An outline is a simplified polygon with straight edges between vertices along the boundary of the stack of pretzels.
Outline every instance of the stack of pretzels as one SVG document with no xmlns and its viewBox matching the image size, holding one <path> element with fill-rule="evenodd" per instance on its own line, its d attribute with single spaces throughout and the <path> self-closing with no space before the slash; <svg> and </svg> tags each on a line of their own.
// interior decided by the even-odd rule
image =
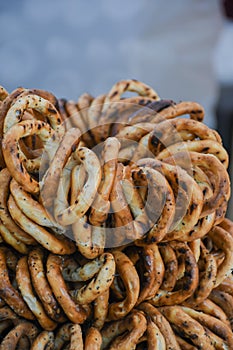
<svg viewBox="0 0 233 350">
<path fill-rule="evenodd" d="M 87 93 L 80 96 L 77 102 L 61 99 L 44 90 L 19 88 L 10 93 L 0 86 L 0 331 L 0 350 L 50 350 L 116 350 L 233 349 L 233 223 L 225 217 L 230 194 L 230 184 L 228 172 L 228 155 L 217 132 L 203 124 L 204 110 L 198 103 L 162 100 L 152 88 L 136 80 L 125 80 L 115 84 L 108 93 L 95 98 Z"/>
</svg>

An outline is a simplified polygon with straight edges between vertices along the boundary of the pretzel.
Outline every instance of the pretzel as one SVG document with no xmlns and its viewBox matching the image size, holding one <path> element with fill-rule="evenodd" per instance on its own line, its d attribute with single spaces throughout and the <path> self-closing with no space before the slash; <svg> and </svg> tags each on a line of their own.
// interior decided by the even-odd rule
<svg viewBox="0 0 233 350">
<path fill-rule="evenodd" d="M 82 305 L 88 304 L 90 303 L 107 290 L 110 286 L 113 280 L 115 269 L 115 262 L 112 254 L 108 253 L 104 253 L 99 257 L 98 262 L 98 271 L 96 275 L 89 283 L 85 285 L 80 289 L 74 291 L 74 297 L 77 302 Z M 90 271 L 93 264 L 93 262 L 90 262 L 88 267 L 88 269 L 90 265 Z M 92 273 L 89 273 L 89 278 L 93 277 Z"/>
<path fill-rule="evenodd" d="M 10 306 L 16 314 L 29 320 L 33 320 L 34 318 L 33 314 L 32 313 L 17 290 L 12 285 L 10 280 L 6 263 L 7 261 L 7 255 L 8 251 L 5 247 L 0 247 L 0 268 L 1 274 L 0 295 L 2 299 L 6 302 L 6 304 Z"/>
<path fill-rule="evenodd" d="M 105 323 L 107 316 L 108 312 L 109 298 L 109 289 L 108 289 L 104 292 L 94 300 L 93 305 L 93 315 L 94 319 L 93 322 L 93 326 L 99 330 L 101 330 Z"/>
<path fill-rule="evenodd" d="M 159 289 L 155 296 L 151 299 L 151 303 L 156 306 L 165 305 L 170 305 L 179 304 L 191 296 L 197 287 L 198 283 L 198 268 L 194 257 L 190 249 L 187 244 L 180 242 L 174 242 L 176 241 L 170 243 L 171 247 L 176 250 L 177 259 L 183 259 L 180 261 L 184 261 L 184 265 L 185 271 L 184 275 L 178 280 L 176 285 L 173 291 L 168 291 Z"/>
<path fill-rule="evenodd" d="M 52 234 L 47 230 L 41 226 L 38 225 L 23 214 L 16 204 L 11 194 L 8 201 L 8 208 L 11 215 L 14 221 L 26 232 L 31 236 L 46 249 L 47 249 L 55 254 L 72 254 L 75 250 L 75 246 L 73 242 L 63 237 L 58 239 L 54 234 Z"/>
<path fill-rule="evenodd" d="M 61 176 L 62 169 L 66 163 L 73 149 L 75 149 L 80 139 L 81 134 L 79 129 L 73 128 L 67 131 L 62 138 L 54 156 L 48 168 L 42 178 L 40 184 L 40 194 L 42 202 L 45 208 L 49 208 L 53 204 L 54 198 L 56 195 L 57 190 L 60 176 Z"/>
<path fill-rule="evenodd" d="M 159 250 L 162 257 L 162 260 L 164 264 L 165 268 L 163 279 L 161 286 L 160 286 L 162 290 L 168 291 L 172 291 L 174 288 L 176 283 L 178 272 L 178 263 L 177 258 L 175 252 L 169 244 L 170 243 L 163 243 L 159 245 Z"/>
<path fill-rule="evenodd" d="M 197 347 L 207 349 L 215 349 L 214 345 L 213 345 L 211 340 L 206 333 L 204 327 L 190 316 L 184 312 L 180 306 L 171 306 L 167 307 L 162 307 L 158 309 L 167 319 L 170 323 L 173 329 L 179 334 L 181 333 L 183 337 L 189 339 L 191 343 Z"/>
<path fill-rule="evenodd" d="M 94 327 L 90 327 L 87 332 L 86 335 L 84 347 L 85 350 L 100 350 L 101 348 L 102 341 L 102 337 L 99 331 L 95 328 Z"/>
<path fill-rule="evenodd" d="M 112 190 L 110 194 L 110 199 L 112 207 L 114 219 L 114 223 L 115 229 L 113 232 L 113 237 L 110 237 L 111 241 L 109 242 L 109 246 L 113 247 L 117 247 L 121 245 L 128 240 L 130 241 L 134 241 L 136 237 L 135 236 L 135 232 L 133 224 L 133 218 L 127 203 L 124 193 L 122 185 L 122 181 L 124 176 L 124 167 L 122 163 L 118 163 L 117 168 L 116 174 L 113 185 Z"/>
<path fill-rule="evenodd" d="M 154 115 L 154 116 L 150 121 L 150 122 L 155 123 L 157 123 L 166 119 L 172 119 L 178 116 L 189 114 L 190 118 L 196 120 L 200 122 L 203 120 L 204 116 L 204 111 L 203 107 L 199 104 L 194 102 L 181 102 L 177 104 L 172 104 L 172 105 L 159 112 L 159 113 Z"/>
<path fill-rule="evenodd" d="M 199 282 L 197 288 L 194 293 L 190 300 L 187 301 L 190 303 L 192 299 L 192 302 L 196 305 L 202 302 L 207 298 L 214 287 L 216 282 L 217 270 L 217 266 L 216 261 L 213 255 L 209 253 L 205 246 L 201 243 L 201 253 L 198 264 L 199 266 Z"/>
<path fill-rule="evenodd" d="M 53 294 L 50 286 L 47 280 L 46 276 L 46 272 L 43 265 L 43 261 L 45 254 L 41 248 L 36 248 L 29 252 L 28 259 L 28 266 L 30 273 L 32 283 L 33 287 L 45 310 L 48 316 L 53 320 L 57 322 L 64 322 L 66 318 L 65 318 L 59 305 Z"/>
<path fill-rule="evenodd" d="M 89 315 L 90 309 L 85 305 L 81 305 L 73 301 L 70 294 L 68 289 L 64 281 L 62 274 L 62 257 L 50 254 L 47 260 L 47 277 L 51 288 L 55 296 L 62 308 L 67 317 L 74 323 L 83 323 Z"/>
<path fill-rule="evenodd" d="M 138 166 L 143 167 L 150 167 L 163 174 L 169 183 L 174 193 L 176 201 L 175 215 L 170 232 L 167 231 L 163 241 L 176 239 L 184 241 L 189 241 L 200 237 L 197 229 L 196 233 L 194 228 L 198 221 L 199 216 L 202 210 L 202 194 L 198 186 L 195 182 L 192 177 L 188 175 L 185 171 L 178 166 L 167 164 L 152 158 L 145 158 L 137 162 Z M 191 235 L 190 234 L 190 230 L 194 230 Z M 205 234 L 206 232 L 201 231 L 201 234 Z M 187 159 L 186 154 L 183 158 Z M 174 207 L 169 210 L 174 210 Z"/>
<path fill-rule="evenodd" d="M 45 331 L 44 331 L 40 333 L 39 334 L 36 338 L 31 346 L 30 350 L 53 350 L 54 346 L 54 336 L 53 332 Z"/>
<path fill-rule="evenodd" d="M 38 333 L 38 328 L 33 324 L 29 322 L 22 322 L 16 326 L 6 335 L 2 341 L 0 346 L 0 350 L 12 349 L 13 350 L 18 348 L 18 344 L 21 338 L 26 336 L 28 339 L 31 346 L 33 342 Z"/>
<path fill-rule="evenodd" d="M 218 226 L 214 226 L 210 232 L 208 233 L 208 237 L 210 237 L 216 247 L 224 252 L 224 259 L 220 266 L 218 267 L 216 279 L 215 283 L 215 287 L 217 287 L 224 279 L 226 277 L 231 273 L 231 271 L 233 264 L 233 258 L 232 254 L 233 248 L 233 238 L 227 231 L 222 228 Z"/>
<path fill-rule="evenodd" d="M 20 258 L 17 265 L 16 276 L 17 283 L 22 296 L 24 299 L 29 308 L 35 316 L 39 323 L 44 329 L 49 331 L 55 329 L 56 325 L 56 323 L 49 318 L 46 314 L 41 303 L 37 298 L 34 292 L 33 293 L 33 288 L 31 282 L 30 273 L 28 267 L 27 261 L 27 257 L 23 257 L 21 258 Z"/>
<path fill-rule="evenodd" d="M 124 320 L 119 320 L 111 323 L 105 326 L 105 327 L 101 332 L 102 337 L 103 341 L 101 349 L 105 350 L 117 350 L 134 349 L 139 340 L 145 331 L 147 326 L 146 320 L 143 314 L 139 311 L 134 311 L 127 316 Z"/>
<path fill-rule="evenodd" d="M 183 141 L 204 140 L 211 140 L 216 142 L 221 145 L 222 143 L 220 135 L 216 131 L 209 128 L 209 127 L 202 123 L 192 119 L 180 118 L 163 121 L 157 124 L 151 124 L 154 125 L 154 129 L 150 132 L 150 136 L 148 142 L 148 147 L 152 153 L 156 156 L 166 147 L 166 148 L 174 144 L 181 142 L 188 146 L 188 143 Z"/>
<path fill-rule="evenodd" d="M 233 335 L 231 331 L 230 327 L 226 326 L 223 322 L 210 315 L 206 315 L 203 313 L 186 307 L 182 307 L 183 311 L 194 319 L 198 321 L 202 325 L 211 331 L 212 338 L 215 333 L 218 337 L 223 338 L 222 347 L 226 346 L 231 347 L 233 346 Z M 214 338 L 217 340 L 218 342 L 218 338 Z"/>
<path fill-rule="evenodd" d="M 189 154 L 192 164 L 200 167 L 206 172 L 209 177 L 211 182 L 213 181 L 213 190 L 214 188 L 213 194 L 210 198 L 204 201 L 203 210 L 203 215 L 206 215 L 212 212 L 217 208 L 221 206 L 224 202 L 229 200 L 230 192 L 230 185 L 229 176 L 225 168 L 221 163 L 214 155 L 210 154 L 201 154 L 197 152 L 190 151 Z M 175 163 L 185 168 L 185 170 L 187 165 L 184 164 L 184 160 L 185 152 L 179 152 L 173 155 L 173 159 L 166 158 L 166 162 L 175 161 Z"/>
<path fill-rule="evenodd" d="M 136 270 L 131 261 L 123 252 L 117 251 L 113 251 L 112 253 L 114 257 L 116 265 L 116 271 L 119 273 L 125 289 L 125 297 L 122 301 L 114 302 L 109 305 L 108 314 L 108 320 L 116 320 L 121 318 L 128 314 L 132 309 L 136 303 L 139 295 L 140 281 Z"/>
<path fill-rule="evenodd" d="M 209 298 L 209 299 L 219 306 L 224 312 L 230 322 L 231 326 L 232 329 L 233 325 L 233 297 L 229 294 L 225 292 L 216 290 L 214 290 L 210 293 Z"/>
<path fill-rule="evenodd" d="M 140 282 L 140 291 L 137 303 L 138 306 L 142 301 L 147 300 L 153 298 L 158 290 L 161 286 L 163 280 L 164 274 L 164 266 L 163 261 L 161 257 L 159 248 L 156 244 L 152 244 L 143 247 L 142 253 L 144 269 L 143 275 Z"/>
<path fill-rule="evenodd" d="M 142 310 L 147 316 L 150 319 L 156 324 L 163 337 L 165 341 L 166 345 L 165 349 L 180 350 L 180 348 L 176 340 L 175 334 L 174 333 L 169 323 L 166 319 L 159 311 L 159 310 L 147 302 L 144 302 L 138 306 L 138 309 Z"/>
<path fill-rule="evenodd" d="M 20 139 L 30 135 L 36 134 L 45 142 L 51 139 L 54 132 L 49 125 L 43 122 L 39 121 L 30 121 L 26 120 L 12 126 L 4 135 L 2 142 L 2 149 L 5 161 L 8 168 L 11 174 L 20 185 L 27 191 L 31 193 L 39 193 L 39 185 L 38 181 L 33 178 L 27 171 L 25 167 L 22 162 L 24 161 L 24 157 L 20 151 L 19 142 Z"/>
<path fill-rule="evenodd" d="M 109 199 L 111 191 L 113 186 L 113 182 L 115 177 L 117 165 L 117 159 L 120 146 L 119 141 L 115 138 L 109 137 L 104 143 L 102 156 L 103 162 L 103 173 L 101 181 L 98 190 L 98 194 L 93 202 L 89 218 L 91 224 L 96 226 L 100 226 L 104 222 L 106 221 L 107 217 L 110 207 L 110 203 Z"/>
<path fill-rule="evenodd" d="M 77 149 L 76 153 L 82 164 L 83 164 L 88 175 L 88 178 L 84 186 L 75 201 L 75 203 L 67 208 L 64 208 L 64 204 L 60 204 L 59 207 L 56 199 L 55 201 L 55 217 L 61 225 L 67 225 L 72 224 L 79 219 L 84 215 L 91 205 L 93 201 L 100 183 L 101 177 L 101 171 L 99 161 L 95 154 L 90 150 L 84 147 L 80 147 L 82 148 Z"/>
</svg>

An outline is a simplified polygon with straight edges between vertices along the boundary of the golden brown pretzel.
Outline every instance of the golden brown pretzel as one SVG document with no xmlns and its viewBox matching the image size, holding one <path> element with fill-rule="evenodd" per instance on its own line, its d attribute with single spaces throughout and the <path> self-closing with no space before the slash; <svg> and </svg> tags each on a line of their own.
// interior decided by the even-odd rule
<svg viewBox="0 0 233 350">
<path fill-rule="evenodd" d="M 125 319 L 116 321 L 106 325 L 101 332 L 102 337 L 103 341 L 101 349 L 106 350 L 126 350 L 135 349 L 138 342 L 144 333 L 146 329 L 147 325 L 146 319 L 142 312 L 134 310 L 133 312 L 128 315 Z"/>
<path fill-rule="evenodd" d="M 50 163 L 48 168 L 42 178 L 40 184 L 40 196 L 43 204 L 45 208 L 50 208 L 53 203 L 57 190 L 62 170 L 73 150 L 78 144 L 80 140 L 81 134 L 79 129 L 75 128 L 70 128 L 64 135 L 60 141 L 59 145 Z"/>
<path fill-rule="evenodd" d="M 45 142 L 51 139 L 54 132 L 52 128 L 46 123 L 39 121 L 32 121 L 26 120 L 12 126 L 4 135 L 2 142 L 2 149 L 5 161 L 9 171 L 19 184 L 20 183 L 25 190 L 31 193 L 39 193 L 39 185 L 38 181 L 33 178 L 28 172 L 22 162 L 24 161 L 24 157 L 20 151 L 19 142 L 20 139 L 30 135 L 36 134 Z"/>
<path fill-rule="evenodd" d="M 214 350 L 215 348 L 202 325 L 187 314 L 186 314 L 180 306 L 168 306 L 159 308 L 159 310 L 167 319 L 170 323 L 173 329 L 179 334 L 181 333 L 183 337 L 187 338 L 192 344 L 200 348 L 211 350 Z"/>
<path fill-rule="evenodd" d="M 108 316 L 108 320 L 116 320 L 121 318 L 128 314 L 132 309 L 136 303 L 139 295 L 140 281 L 136 270 L 133 264 L 129 258 L 122 252 L 118 251 L 113 251 L 112 253 L 114 257 L 116 264 L 116 270 L 119 274 L 124 285 L 125 291 L 125 297 L 122 301 L 114 302 L 109 305 Z"/>
<path fill-rule="evenodd" d="M 90 308 L 86 306 L 83 306 L 73 301 L 70 294 L 62 275 L 62 257 L 50 254 L 47 260 L 47 277 L 52 290 L 55 296 L 62 308 L 67 317 L 74 323 L 83 323 L 88 316 L 90 312 Z"/>
<path fill-rule="evenodd" d="M 224 312 L 227 316 L 228 320 L 230 321 L 231 327 L 232 329 L 233 327 L 233 297 L 229 294 L 225 292 L 217 290 L 213 290 L 209 296 L 209 299 L 219 306 Z"/>
<path fill-rule="evenodd" d="M 41 304 L 33 290 L 33 287 L 31 281 L 30 273 L 28 267 L 27 257 L 25 256 L 20 258 L 17 265 L 16 274 L 16 278 L 18 286 L 22 296 L 29 308 L 35 316 L 40 325 L 46 330 L 50 331 L 55 329 L 57 324 L 47 316 L 42 304 Z"/>
<path fill-rule="evenodd" d="M 194 319 L 198 321 L 199 323 L 211 331 L 213 337 L 213 333 L 215 334 L 219 337 L 223 339 L 223 347 L 224 349 L 224 345 L 229 347 L 229 348 L 233 347 L 233 335 L 231 329 L 226 324 L 212 316 L 208 315 L 205 314 L 199 311 L 194 310 L 190 308 L 185 307 L 181 307 L 183 311 Z"/>
<path fill-rule="evenodd" d="M 74 298 L 79 304 L 84 305 L 88 304 L 95 300 L 99 296 L 107 290 L 110 286 L 113 280 L 115 271 L 115 261 L 113 256 L 109 253 L 104 253 L 98 258 L 98 270 L 94 278 L 92 272 L 89 272 L 89 279 L 92 278 L 90 282 L 78 290 L 75 290 L 73 296 Z M 96 262 L 93 261 L 89 263 L 90 271 L 91 269 L 91 265 Z"/>
<path fill-rule="evenodd" d="M 224 253 L 224 259 L 222 263 L 218 267 L 216 279 L 215 283 L 215 287 L 222 283 L 223 280 L 231 273 L 233 264 L 233 253 L 232 255 L 233 247 L 233 238 L 227 231 L 222 228 L 218 226 L 214 226 L 208 234 L 208 237 L 210 237 L 213 243 L 216 248 L 222 250 Z"/>
<path fill-rule="evenodd" d="M 107 217 L 110 207 L 110 203 L 109 199 L 111 191 L 113 186 L 113 182 L 116 174 L 117 162 L 118 154 L 120 146 L 119 141 L 115 138 L 110 137 L 104 142 L 102 156 L 103 161 L 102 168 L 102 178 L 98 190 L 97 194 L 92 206 L 89 218 L 91 224 L 96 226 L 100 226 L 104 222 L 106 221 Z"/>
<path fill-rule="evenodd" d="M 153 321 L 157 326 L 164 338 L 166 345 L 166 349 L 179 350 L 180 350 L 180 348 L 176 340 L 176 338 L 171 326 L 164 316 L 159 312 L 158 308 L 157 308 L 153 306 L 148 302 L 144 302 L 138 306 L 138 309 L 142 310 L 149 318 L 153 320 Z"/>
<path fill-rule="evenodd" d="M 64 228 L 55 222 L 53 218 L 45 208 L 42 204 L 35 200 L 32 195 L 27 192 L 13 179 L 10 183 L 10 191 L 17 205 L 22 212 L 24 214 L 38 225 L 48 227 L 53 231 L 57 233 L 64 233 Z M 33 239 L 31 238 L 31 239 L 33 243 Z"/>
<path fill-rule="evenodd" d="M 85 147 L 82 147 L 78 149 L 77 148 L 76 153 L 78 158 L 84 166 L 88 176 L 87 180 L 84 186 L 73 204 L 67 208 L 66 204 L 58 202 L 58 200 L 56 197 L 55 204 L 55 217 L 61 225 L 67 225 L 72 224 L 85 215 L 86 212 L 90 207 L 94 199 L 99 185 L 101 180 L 101 169 L 99 161 L 97 157 L 94 152 L 90 150 Z"/>
<path fill-rule="evenodd" d="M 0 86 L 0 101 L 3 101 L 8 95 L 8 93 L 6 89 L 2 86 Z"/>
<path fill-rule="evenodd" d="M 100 333 L 97 328 L 91 327 L 90 327 L 87 332 L 86 335 L 84 347 L 85 350 L 100 350 L 101 348 L 102 341 L 102 337 Z"/>
<path fill-rule="evenodd" d="M 43 264 L 44 256 L 45 256 L 44 251 L 40 248 L 36 248 L 29 252 L 28 259 L 28 266 L 30 273 L 32 283 L 33 287 L 43 306 L 48 316 L 53 320 L 57 322 L 63 322 L 66 320 L 60 306 L 54 296 L 51 289 L 46 277 L 46 272 Z"/>
<path fill-rule="evenodd" d="M 141 278 L 140 283 L 140 291 L 139 296 L 137 302 L 137 306 L 143 301 L 153 298 L 158 290 L 161 286 L 163 280 L 164 274 L 164 266 L 163 261 L 161 257 L 159 248 L 158 248 L 157 244 L 153 244 L 149 245 L 145 245 L 139 255 L 140 256 L 139 263 L 142 263 L 144 267 Z M 143 256 L 143 261 L 142 259 Z"/>
<path fill-rule="evenodd" d="M 95 299 L 93 303 L 93 316 L 94 318 L 93 323 L 92 325 L 99 330 L 104 326 L 107 316 L 108 312 L 109 300 L 109 289 L 107 289 L 107 290 Z"/>
<path fill-rule="evenodd" d="M 159 289 L 155 296 L 151 299 L 151 303 L 156 306 L 165 305 L 172 305 L 181 303 L 193 294 L 198 284 L 198 269 L 197 264 L 193 255 L 190 249 L 186 243 L 179 242 L 170 242 L 171 247 L 175 250 L 178 260 L 184 269 L 184 275 L 180 276 L 178 279 L 174 290 L 170 291 Z"/>
<path fill-rule="evenodd" d="M 167 291 L 172 291 L 174 288 L 177 280 L 178 270 L 178 263 L 177 258 L 175 252 L 169 244 L 170 243 L 163 243 L 159 245 L 159 250 L 162 257 L 162 261 L 163 261 L 165 269 L 163 279 L 161 286 L 161 289 Z"/>
<path fill-rule="evenodd" d="M 44 331 L 40 333 L 39 334 L 36 338 L 31 346 L 30 350 L 53 350 L 54 348 L 54 336 L 53 332 L 45 331 Z"/>
<path fill-rule="evenodd" d="M 0 247 L 0 268 L 1 274 L 0 295 L 2 299 L 6 302 L 6 304 L 10 306 L 16 314 L 27 319 L 31 320 L 35 319 L 32 313 L 17 290 L 18 289 L 15 289 L 10 280 L 8 271 L 7 266 L 7 257 L 8 251 L 5 247 Z"/>
<path fill-rule="evenodd" d="M 210 293 L 214 287 L 216 282 L 217 272 L 217 266 L 216 261 L 214 257 L 211 253 L 210 254 L 202 242 L 201 245 L 201 254 L 198 262 L 199 272 L 199 282 L 197 288 L 194 293 L 193 296 L 186 302 L 192 303 L 196 305 L 202 302 L 207 299 Z"/>
<path fill-rule="evenodd" d="M 189 114 L 190 118 L 196 120 L 200 122 L 203 120 L 204 116 L 204 109 L 200 104 L 193 102 L 181 102 L 177 104 L 172 104 L 172 105 L 155 114 L 153 118 L 149 122 L 156 123 L 166 120 L 164 119 L 172 119 L 178 116 Z"/>
<path fill-rule="evenodd" d="M 14 221 L 26 232 L 30 235 L 40 244 L 46 249 L 47 249 L 55 254 L 72 254 L 75 250 L 75 246 L 72 241 L 65 237 L 58 237 L 51 233 L 43 227 L 38 225 L 23 214 L 16 204 L 11 194 L 8 201 L 8 208 L 11 215 Z"/>
<path fill-rule="evenodd" d="M 38 333 L 38 331 L 37 327 L 33 324 L 29 322 L 22 322 L 14 327 L 4 338 L 0 346 L 0 350 L 7 350 L 5 349 L 14 350 L 19 348 L 17 346 L 21 338 L 26 336 L 28 339 L 31 346 L 33 342 Z"/>
</svg>

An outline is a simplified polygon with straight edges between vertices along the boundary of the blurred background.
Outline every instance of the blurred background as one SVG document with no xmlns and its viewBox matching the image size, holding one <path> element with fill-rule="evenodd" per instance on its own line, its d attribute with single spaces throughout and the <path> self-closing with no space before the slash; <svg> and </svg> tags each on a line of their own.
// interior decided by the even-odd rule
<svg viewBox="0 0 233 350">
<path fill-rule="evenodd" d="M 204 107 L 206 112 L 205 123 L 211 127 L 219 129 L 226 147 L 231 152 L 233 109 L 233 49 L 232 0 L 98 0 L 9 0 L 0 2 L 0 84 L 10 91 L 19 86 L 45 89 L 52 92 L 58 97 L 77 99 L 81 93 L 88 92 L 95 96 L 107 92 L 115 82 L 122 79 L 133 78 L 140 80 L 152 86 L 161 97 L 176 100 L 190 100 L 200 102 Z M 233 219 L 233 209 L 229 209 L 228 216 Z"/>
</svg>

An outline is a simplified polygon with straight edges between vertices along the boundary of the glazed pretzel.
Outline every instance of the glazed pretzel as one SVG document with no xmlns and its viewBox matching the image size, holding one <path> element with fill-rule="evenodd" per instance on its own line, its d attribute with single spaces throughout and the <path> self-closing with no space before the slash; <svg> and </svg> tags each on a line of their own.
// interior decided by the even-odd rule
<svg viewBox="0 0 233 350">
<path fill-rule="evenodd" d="M 229 294 L 223 291 L 215 290 L 213 290 L 209 296 L 209 299 L 216 304 L 223 310 L 226 315 L 228 320 L 229 320 L 231 327 L 232 330 L 233 326 L 233 297 Z"/>
</svg>

